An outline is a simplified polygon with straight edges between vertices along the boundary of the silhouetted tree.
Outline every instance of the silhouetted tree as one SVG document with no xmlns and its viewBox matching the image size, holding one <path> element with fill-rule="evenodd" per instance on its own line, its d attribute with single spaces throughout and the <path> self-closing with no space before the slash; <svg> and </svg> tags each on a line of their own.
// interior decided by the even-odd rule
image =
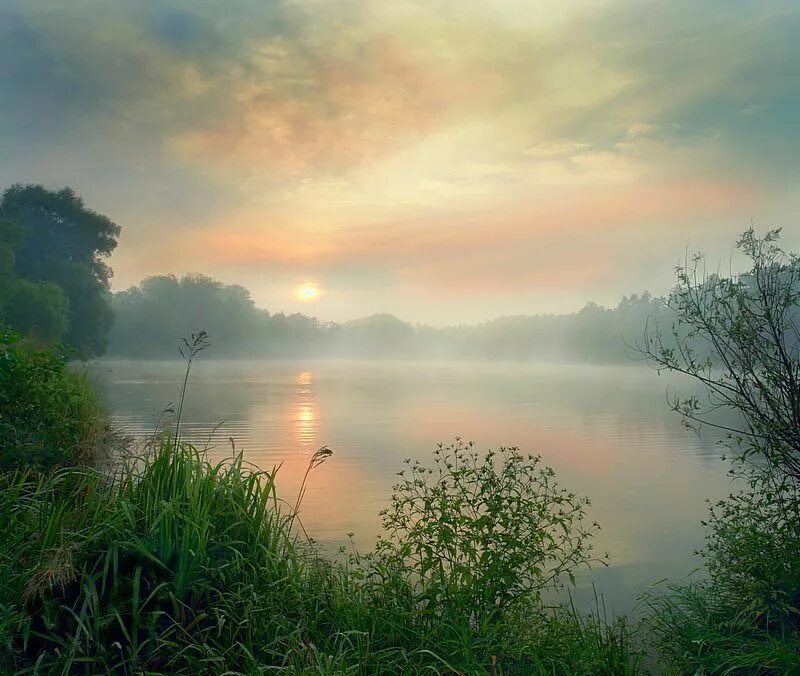
<svg viewBox="0 0 800 676">
<path fill-rule="evenodd" d="M 260 324 L 269 314 L 256 308 L 247 290 L 240 286 L 224 284 L 204 275 L 192 274 L 180 278 L 170 275 L 149 277 L 136 286 L 115 294 L 113 304 L 117 318 L 110 337 L 112 353 L 138 357 L 174 356 L 174 336 L 188 335 L 198 326 L 204 326 L 214 338 L 216 355 L 245 354 L 252 351 L 251 344 L 264 339 Z"/>
<path fill-rule="evenodd" d="M 676 398 L 671 405 L 690 423 L 706 424 L 727 430 L 732 436 L 732 447 L 741 461 L 757 458 L 756 468 L 778 471 L 779 477 L 800 484 L 800 256 L 783 250 L 776 244 L 781 230 L 772 230 L 760 239 L 751 228 L 738 240 L 738 246 L 748 257 L 752 266 L 746 274 L 728 277 L 706 273 L 702 256 L 698 255 L 678 270 L 677 286 L 666 302 L 676 319 L 668 334 L 660 326 L 650 326 L 642 351 L 657 367 L 686 374 L 704 385 L 707 397 Z M 737 415 L 734 422 L 719 422 L 716 412 L 725 408 Z"/>
<path fill-rule="evenodd" d="M 13 260 L 13 275 L 28 283 L 7 286 L 6 319 L 22 331 L 33 329 L 50 337 L 61 339 L 84 356 L 100 354 L 105 349 L 108 332 L 113 322 L 110 300 L 109 280 L 112 273 L 105 260 L 116 247 L 120 228 L 107 217 L 86 207 L 82 199 L 70 188 L 52 192 L 40 185 L 14 185 L 3 193 L 0 215 L 7 225 L 0 229 L 4 247 L 0 253 L 6 267 Z M 64 308 L 64 297 L 68 301 L 66 322 L 59 316 Z M 24 305 L 30 301 L 40 309 L 34 312 Z M 53 303 L 49 311 L 43 306 Z M 61 327 L 63 335 L 55 335 Z"/>
</svg>

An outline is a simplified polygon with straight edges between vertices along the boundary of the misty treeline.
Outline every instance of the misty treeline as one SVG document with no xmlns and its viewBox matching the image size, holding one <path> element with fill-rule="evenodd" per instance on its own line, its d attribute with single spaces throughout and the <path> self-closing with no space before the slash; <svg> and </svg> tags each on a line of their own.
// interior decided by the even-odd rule
<svg viewBox="0 0 800 676">
<path fill-rule="evenodd" d="M 649 327 L 660 326 L 668 347 L 682 336 L 673 336 L 675 290 L 660 298 L 646 292 L 625 297 L 612 309 L 591 302 L 572 314 L 507 316 L 473 326 L 432 327 L 410 324 L 386 313 L 342 323 L 324 322 L 304 314 L 273 313 L 255 305 L 247 289 L 237 285 L 228 285 L 201 274 L 155 276 L 114 295 L 110 290 L 111 269 L 105 261 L 116 247 L 120 227 L 107 217 L 88 208 L 70 187 L 52 192 L 41 185 L 14 185 L 4 191 L 0 203 L 0 325 L 42 342 L 65 345 L 82 359 L 103 355 L 132 358 L 175 358 L 177 338 L 204 329 L 214 338 L 215 354 L 221 357 L 256 358 L 334 357 L 533 360 L 552 360 L 586 362 L 625 362 L 638 355 L 636 348 Z M 747 274 L 736 279 L 748 285 Z"/>
<path fill-rule="evenodd" d="M 662 347 L 677 349 L 690 329 L 679 322 L 675 313 L 680 300 L 680 284 L 661 298 L 646 292 L 625 296 L 613 309 L 589 302 L 578 312 L 556 315 L 523 315 L 503 317 L 475 325 L 436 327 L 409 324 L 390 314 L 378 314 L 342 323 L 324 322 L 304 314 L 273 313 L 256 307 L 247 290 L 239 285 L 227 285 L 202 274 L 179 276 L 167 275 L 147 278 L 139 285 L 113 295 L 113 307 L 116 319 L 110 334 L 109 355 L 137 358 L 174 358 L 174 336 L 188 335 L 201 326 L 213 337 L 217 356 L 251 358 L 334 357 L 531 360 L 544 360 L 598 363 L 621 363 L 644 358 L 642 351 L 648 335 L 657 329 L 662 337 Z M 710 273 L 698 286 L 711 294 L 720 282 L 740 284 L 745 291 L 754 282 L 750 273 L 727 278 Z M 699 360 L 714 352 L 714 346 L 698 336 L 694 342 Z"/>
<path fill-rule="evenodd" d="M 147 278 L 139 285 L 114 295 L 113 304 L 116 319 L 110 335 L 109 354 L 134 358 L 166 358 L 175 356 L 175 336 L 187 335 L 201 326 L 213 336 L 216 354 L 222 356 L 283 358 L 313 356 L 481 359 L 551 359 L 589 361 L 623 361 L 629 357 L 623 337 L 634 340 L 641 336 L 645 322 L 666 319 L 664 301 L 647 293 L 624 298 L 613 310 L 591 303 L 575 314 L 504 317 L 478 325 L 437 328 L 409 324 L 390 314 L 381 314 L 342 323 L 324 322 L 308 315 L 273 313 L 256 307 L 247 290 L 240 286 L 227 285 L 206 276 L 194 274 L 178 278 L 170 275 Z"/>
</svg>

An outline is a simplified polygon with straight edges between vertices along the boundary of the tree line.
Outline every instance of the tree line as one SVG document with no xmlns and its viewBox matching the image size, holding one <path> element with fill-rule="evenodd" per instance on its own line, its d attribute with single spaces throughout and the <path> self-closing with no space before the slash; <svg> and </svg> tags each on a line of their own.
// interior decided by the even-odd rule
<svg viewBox="0 0 800 676">
<path fill-rule="evenodd" d="M 168 358 L 175 355 L 175 336 L 187 335 L 202 326 L 214 337 L 215 351 L 220 356 L 287 358 L 313 356 L 329 357 L 499 359 L 519 360 L 544 359 L 609 362 L 620 362 L 629 358 L 624 338 L 634 339 L 639 336 L 646 321 L 663 317 L 666 311 L 664 300 L 645 293 L 623 298 L 615 308 L 606 308 L 590 302 L 577 313 L 558 315 L 525 315 L 506 317 L 471 326 L 464 325 L 439 328 L 408 323 L 390 314 L 380 314 L 341 323 L 325 322 L 303 314 L 272 313 L 256 307 L 248 291 L 241 286 L 224 284 L 207 276 L 193 274 L 180 277 L 168 275 L 147 278 L 139 285 L 115 294 L 112 302 L 116 320 L 110 334 L 109 354 L 133 358 Z"/>
<path fill-rule="evenodd" d="M 636 343 L 646 323 L 668 326 L 675 319 L 668 298 L 644 293 L 625 297 L 611 309 L 589 302 L 578 312 L 566 314 L 508 316 L 475 325 L 436 327 L 411 324 L 387 313 L 340 323 L 325 322 L 301 313 L 288 314 L 257 308 L 245 287 L 226 284 L 201 274 L 153 276 L 126 290 L 113 294 L 109 288 L 112 271 L 106 260 L 115 249 L 121 228 L 106 216 L 89 208 L 71 188 L 50 191 L 41 185 L 14 185 L 4 191 L 0 203 L 0 324 L 42 342 L 67 345 L 80 359 L 104 355 L 131 358 L 170 358 L 176 356 L 176 339 L 204 328 L 214 339 L 216 354 L 222 357 L 267 358 L 335 357 L 531 360 L 542 359 L 588 362 L 626 362 L 631 356 L 627 343 Z"/>
</svg>

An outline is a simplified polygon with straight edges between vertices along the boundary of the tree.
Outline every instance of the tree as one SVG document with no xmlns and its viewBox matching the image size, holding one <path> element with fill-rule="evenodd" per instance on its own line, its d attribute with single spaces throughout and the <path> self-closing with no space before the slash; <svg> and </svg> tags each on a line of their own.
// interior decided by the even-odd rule
<svg viewBox="0 0 800 676">
<path fill-rule="evenodd" d="M 112 273 L 105 260 L 116 248 L 120 227 L 105 216 L 86 207 L 82 199 L 70 188 L 52 192 L 40 185 L 14 185 L 3 193 L 0 219 L 16 223 L 17 230 L 3 240 L 13 253 L 15 276 L 32 283 L 56 285 L 61 288 L 69 302 L 69 322 L 62 338 L 84 357 L 103 353 L 107 334 L 112 322 L 109 282 Z M 51 287 L 39 286 L 37 293 L 40 300 L 57 298 Z M 24 293 L 31 295 L 33 288 L 23 285 Z"/>
<path fill-rule="evenodd" d="M 690 427 L 708 425 L 727 432 L 735 462 L 732 473 L 747 483 L 712 505 L 705 521 L 706 541 L 702 551 L 708 577 L 688 585 L 670 586 L 665 592 L 646 595 L 652 610 L 649 620 L 658 651 L 676 673 L 798 673 L 800 582 L 800 330 L 800 258 L 778 247 L 779 229 L 760 237 L 750 228 L 736 244 L 749 259 L 751 268 L 743 274 L 726 276 L 707 274 L 701 254 L 677 269 L 677 285 L 666 302 L 676 316 L 670 332 L 665 336 L 657 325 L 648 328 L 642 352 L 659 368 L 684 374 L 703 385 L 706 395 L 673 398 L 672 406 Z"/>
<path fill-rule="evenodd" d="M 26 229 L 18 223 L 0 218 L 0 314 L 12 296 L 17 278 L 15 267 L 16 261 L 16 253 L 21 246 L 26 234 Z"/>
<path fill-rule="evenodd" d="M 738 460 L 747 462 L 751 468 L 774 472 L 779 482 L 800 483 L 800 259 L 797 254 L 786 252 L 777 245 L 781 230 L 772 230 L 760 239 L 751 228 L 737 241 L 737 246 L 748 258 L 752 267 L 747 273 L 726 277 L 706 272 L 703 256 L 698 255 L 677 270 L 677 285 L 666 302 L 676 317 L 669 336 L 664 335 L 658 325 L 648 328 L 642 352 L 657 368 L 686 374 L 702 384 L 707 392 L 705 397 L 694 396 L 673 399 L 672 408 L 681 413 L 688 424 L 706 424 L 728 432 Z M 720 410 L 735 414 L 725 419 L 719 417 Z"/>
<path fill-rule="evenodd" d="M 12 291 L 5 308 L 5 315 L 10 325 L 23 332 L 45 342 L 59 342 L 66 333 L 70 320 L 70 303 L 64 290 L 57 285 L 49 282 L 33 282 L 18 278 L 13 284 Z"/>
<path fill-rule="evenodd" d="M 198 326 L 204 326 L 215 338 L 215 348 L 223 355 L 239 355 L 249 352 L 256 343 L 265 337 L 257 335 L 256 327 L 263 312 L 256 308 L 248 292 L 243 287 L 225 284 L 203 275 L 191 274 L 178 278 L 172 275 L 149 277 L 136 286 L 115 294 L 113 301 L 116 319 L 110 338 L 110 352 L 136 357 L 174 356 L 174 336 L 189 335 Z"/>
</svg>

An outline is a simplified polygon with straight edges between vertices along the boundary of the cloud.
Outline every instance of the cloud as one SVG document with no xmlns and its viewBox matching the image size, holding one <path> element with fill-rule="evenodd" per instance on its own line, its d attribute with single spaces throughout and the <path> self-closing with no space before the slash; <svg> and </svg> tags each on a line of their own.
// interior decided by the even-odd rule
<svg viewBox="0 0 800 676">
<path fill-rule="evenodd" d="M 447 112 L 455 107 L 477 102 L 490 91 L 491 86 L 421 61 L 385 38 L 362 39 L 357 59 L 348 61 L 340 57 L 304 61 L 302 50 L 280 37 L 258 47 L 262 60 L 260 70 L 234 83 L 229 92 L 232 106 L 208 126 L 179 132 L 172 140 L 173 147 L 191 160 L 219 163 L 227 170 L 243 166 L 295 175 L 343 172 L 354 166 L 375 161 L 432 131 Z"/>
<path fill-rule="evenodd" d="M 794 152 L 799 136 L 800 74 L 793 54 L 800 34 L 800 9 L 794 1 L 544 2 L 513 0 L 370 2 L 366 0 L 242 0 L 234 6 L 209 0 L 132 3 L 125 0 L 0 0 L 0 180 L 73 184 L 90 203 L 122 223 L 124 239 L 113 261 L 120 286 L 137 281 L 140 275 L 180 268 L 244 278 L 316 274 L 353 296 L 365 285 L 406 307 L 414 293 L 464 298 L 483 292 L 526 307 L 525 293 L 534 288 L 573 288 L 575 297 L 648 285 L 650 271 L 671 249 L 682 250 L 690 234 L 700 232 L 711 246 L 721 246 L 735 229 L 763 216 L 790 225 L 800 164 Z M 641 250 L 647 238 L 659 243 L 660 251 Z"/>
<path fill-rule="evenodd" d="M 548 200 L 523 201 L 507 206 L 504 210 L 462 214 L 456 220 L 451 213 L 445 218 L 425 218 L 383 221 L 323 233 L 310 229 L 287 228 L 281 222 L 265 228 L 254 215 L 241 218 L 249 226 L 227 231 L 218 223 L 196 232 L 192 241 L 185 243 L 183 254 L 189 260 L 223 264 L 230 269 L 282 271 L 307 270 L 331 280 L 343 276 L 371 278 L 381 284 L 420 288 L 420 292 L 467 296 L 548 289 L 575 289 L 601 285 L 613 278 L 625 278 L 625 269 L 616 266 L 614 248 L 633 231 L 653 229 L 691 217 L 732 216 L 752 208 L 762 196 L 745 184 L 708 182 L 623 185 L 612 189 L 554 194 Z"/>
</svg>

